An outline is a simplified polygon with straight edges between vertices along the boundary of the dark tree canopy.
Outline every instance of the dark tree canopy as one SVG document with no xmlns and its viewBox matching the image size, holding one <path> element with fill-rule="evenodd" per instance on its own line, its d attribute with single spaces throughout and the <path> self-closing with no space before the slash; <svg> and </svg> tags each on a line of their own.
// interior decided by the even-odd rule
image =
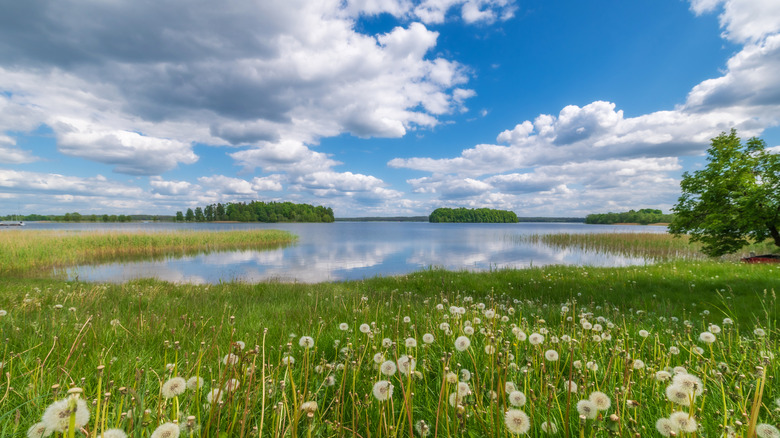
<svg viewBox="0 0 780 438">
<path fill-rule="evenodd" d="M 661 210 L 657 209 L 651 209 L 647 208 L 636 211 L 631 209 L 628 212 L 614 213 L 589 214 L 586 218 L 585 223 L 590 224 L 605 224 L 628 223 L 638 223 L 644 225 L 669 222 L 673 219 L 673 215 L 663 214 Z"/>
<path fill-rule="evenodd" d="M 197 207 L 193 213 L 190 208 L 183 217 L 185 221 L 209 222 L 214 221 L 266 222 L 334 222 L 334 216 L 331 208 L 306 204 L 296 204 L 289 202 L 272 202 L 252 201 L 247 203 L 220 203 L 208 205 L 203 208 Z M 175 216 L 179 220 L 179 211 Z"/>
<path fill-rule="evenodd" d="M 435 223 L 440 222 L 483 223 L 514 223 L 518 222 L 518 218 L 514 212 L 501 210 L 489 209 L 485 208 L 473 209 L 460 208 L 456 209 L 446 208 L 438 208 L 432 212 L 429 218 L 429 222 Z"/>
<path fill-rule="evenodd" d="M 684 173 L 681 185 L 682 194 L 673 210 L 676 214 L 669 231 L 676 235 L 689 234 L 692 240 L 703 243 L 703 251 L 712 257 L 735 252 L 753 242 L 762 242 L 770 238 L 780 248 L 780 159 L 780 155 L 768 152 L 764 141 L 754 137 L 743 144 L 733 128 L 730 133 L 724 133 L 712 139 L 708 154 L 706 167 L 692 174 Z"/>
</svg>

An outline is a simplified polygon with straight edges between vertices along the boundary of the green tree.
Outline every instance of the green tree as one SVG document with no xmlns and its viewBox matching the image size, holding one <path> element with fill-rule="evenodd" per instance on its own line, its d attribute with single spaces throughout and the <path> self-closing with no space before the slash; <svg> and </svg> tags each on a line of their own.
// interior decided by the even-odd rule
<svg viewBox="0 0 780 438">
<path fill-rule="evenodd" d="M 185 219 L 187 222 L 191 222 L 193 221 L 195 216 L 193 210 L 190 208 L 188 208 L 185 214 Z"/>
<path fill-rule="evenodd" d="M 183 222 L 184 220 L 184 216 L 182 212 L 181 211 L 177 211 L 175 215 L 175 221 L 178 222 Z"/>
<path fill-rule="evenodd" d="M 692 174 L 684 173 L 681 183 L 682 194 L 673 209 L 676 215 L 670 226 L 670 232 L 676 235 L 689 234 L 692 240 L 703 243 L 703 252 L 713 257 L 735 252 L 752 242 L 762 242 L 770 238 L 780 248 L 780 155 L 768 152 L 764 141 L 754 137 L 743 144 L 733 128 L 730 133 L 724 133 L 712 139 L 708 154 L 706 167 Z"/>
</svg>

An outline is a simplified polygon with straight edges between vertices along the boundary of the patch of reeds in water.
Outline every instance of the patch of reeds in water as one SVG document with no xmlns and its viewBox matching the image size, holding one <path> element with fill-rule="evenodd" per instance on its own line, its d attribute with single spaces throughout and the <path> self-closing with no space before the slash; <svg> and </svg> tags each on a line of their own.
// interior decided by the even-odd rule
<svg viewBox="0 0 780 438">
<path fill-rule="evenodd" d="M 294 242 L 296 237 L 289 232 L 276 230 L 223 231 L 219 232 L 185 230 L 168 232 L 112 232 L 90 231 L 43 231 L 10 230 L 0 233 L 0 276 L 36 275 L 53 268 L 86 263 L 104 262 L 131 259 L 135 260 L 167 255 L 181 255 L 229 249 L 264 248 L 271 248 Z"/>
<path fill-rule="evenodd" d="M 512 236 L 519 243 L 542 244 L 559 249 L 574 248 L 581 250 L 622 255 L 632 257 L 641 257 L 656 261 L 663 261 L 675 259 L 686 259 L 690 260 L 703 259 L 708 257 L 701 252 L 701 244 L 697 242 L 692 242 L 688 236 L 677 237 L 666 233 L 560 233 L 558 234 L 537 234 Z M 772 251 L 766 243 L 748 246 L 742 253 L 724 256 L 724 260 L 733 261 L 738 260 L 750 252 L 763 253 Z"/>
</svg>

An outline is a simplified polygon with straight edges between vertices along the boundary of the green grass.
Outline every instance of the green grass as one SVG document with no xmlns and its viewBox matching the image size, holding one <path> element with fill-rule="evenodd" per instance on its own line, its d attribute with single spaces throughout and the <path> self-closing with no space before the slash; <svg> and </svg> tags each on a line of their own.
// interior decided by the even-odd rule
<svg viewBox="0 0 780 438">
<path fill-rule="evenodd" d="M 6 277 L 0 284 L 0 338 L 5 339 L 1 355 L 3 381 L 0 391 L 0 436 L 23 436 L 52 402 L 65 398 L 68 387 L 82 387 L 92 416 L 82 431 L 92 436 L 117 426 L 133 437 L 148 437 L 159 425 L 177 418 L 186 425 L 190 415 L 193 428 L 183 427 L 182 436 L 410 436 L 419 420 L 425 421 L 431 436 L 508 436 L 504 412 L 519 408 L 531 417 L 529 436 L 542 437 L 542 422 L 554 422 L 561 436 L 659 436 L 654 423 L 676 411 L 692 412 L 702 431 L 682 436 L 720 436 L 721 426 L 729 426 L 745 437 L 751 423 L 779 424 L 778 339 L 776 290 L 780 289 L 778 266 L 705 261 L 674 261 L 651 266 L 624 268 L 553 267 L 474 273 L 428 270 L 404 276 L 312 285 L 269 283 L 254 284 L 176 285 L 150 280 L 117 285 Z M 669 382 L 656 381 L 655 372 L 680 365 L 702 380 L 707 392 L 696 398 L 692 408 L 671 404 L 664 395 Z M 381 376 L 373 359 L 377 352 L 394 361 L 406 354 L 415 357 L 417 374 Z M 598 389 L 611 397 L 611 408 L 582 423 L 575 405 Z M 205 379 L 204 387 L 166 400 L 160 386 L 174 376 L 197 376 Z M 470 371 L 469 391 L 454 408 L 448 401 L 458 385 L 446 379 L 451 371 L 459 382 L 462 368 Z M 236 392 L 224 393 L 222 403 L 206 404 L 206 393 L 234 378 L 241 382 Z M 382 378 L 395 386 L 391 400 L 379 401 L 372 394 L 372 386 Z M 505 382 L 512 382 L 529 400 L 523 407 L 511 407 Z M 535 346 L 517 337 L 515 332 L 544 333 L 545 343 Z M 455 339 L 468 332 L 467 323 L 474 329 L 468 350 L 455 350 Z M 713 324 L 722 329 L 713 345 L 697 338 Z M 300 336 L 312 336 L 315 345 L 309 349 L 299 346 Z M 567 379 L 577 383 L 578 391 L 570 394 L 562 385 Z M 319 405 L 310 415 L 300 408 L 309 400 Z M 560 358 L 553 362 L 544 359 L 546 350 L 555 350 Z M 602 331 L 585 330 L 583 322 L 601 326 Z M 222 360 L 230 352 L 240 359 L 234 364 Z M 436 337 L 432 344 L 422 342 L 425 332 Z M 289 368 L 282 363 L 287 354 L 296 360 Z M 417 347 L 405 347 L 406 338 L 416 338 Z M 755 372 L 760 365 L 768 378 L 762 380 Z M 451 313 L 450 306 L 463 307 L 463 314 Z M 766 331 L 765 337 L 753 334 L 755 327 Z M 394 343 L 387 348 L 381 343 L 386 337 Z M 358 329 L 368 323 L 370 336 Z M 752 401 L 760 400 L 754 415 Z"/>
<path fill-rule="evenodd" d="M 90 263 L 103 263 L 121 260 L 149 259 L 156 257 L 175 256 L 228 249 L 257 248 L 275 248 L 294 242 L 296 237 L 288 232 L 275 230 L 260 230 L 213 232 L 205 231 L 143 232 L 61 231 L 44 231 L 32 232 L 25 230 L 3 230 L 0 234 L 0 277 L 20 276 L 35 277 L 46 276 L 53 268 Z"/>
</svg>

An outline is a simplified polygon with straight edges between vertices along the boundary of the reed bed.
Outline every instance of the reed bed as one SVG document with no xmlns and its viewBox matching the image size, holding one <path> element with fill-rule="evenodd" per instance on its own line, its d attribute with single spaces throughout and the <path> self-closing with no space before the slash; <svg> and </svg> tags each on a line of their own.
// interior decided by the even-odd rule
<svg viewBox="0 0 780 438">
<path fill-rule="evenodd" d="M 430 270 L 397 277 L 311 285 L 266 283 L 260 284 L 176 285 L 149 280 L 118 285 L 12 279 L 0 285 L 0 336 L 6 340 L 0 356 L 3 378 L 0 388 L 0 436 L 179 437 L 396 437 L 619 436 L 738 437 L 771 436 L 780 421 L 780 383 L 778 377 L 777 274 L 775 267 L 680 261 L 670 264 L 631 268 L 555 267 L 475 273 Z"/>
<path fill-rule="evenodd" d="M 271 230 L 260 230 L 213 232 L 207 231 L 139 232 L 67 231 L 50 231 L 4 230 L 0 234 L 0 276 L 40 275 L 58 267 L 82 264 L 189 254 L 227 249 L 266 248 L 276 247 L 294 242 L 295 236 L 285 231 Z"/>
<path fill-rule="evenodd" d="M 582 250 L 616 254 L 632 257 L 642 257 L 656 261 L 663 260 L 679 259 L 700 260 L 708 257 L 700 251 L 701 245 L 697 242 L 691 242 L 688 236 L 677 237 L 666 233 L 560 233 L 556 234 L 538 234 L 513 236 L 512 238 L 519 243 L 544 244 L 558 249 L 575 248 Z M 753 244 L 745 248 L 741 253 L 722 257 L 722 260 L 733 261 L 738 260 L 751 252 L 760 253 L 770 253 L 777 249 L 768 243 Z"/>
</svg>

